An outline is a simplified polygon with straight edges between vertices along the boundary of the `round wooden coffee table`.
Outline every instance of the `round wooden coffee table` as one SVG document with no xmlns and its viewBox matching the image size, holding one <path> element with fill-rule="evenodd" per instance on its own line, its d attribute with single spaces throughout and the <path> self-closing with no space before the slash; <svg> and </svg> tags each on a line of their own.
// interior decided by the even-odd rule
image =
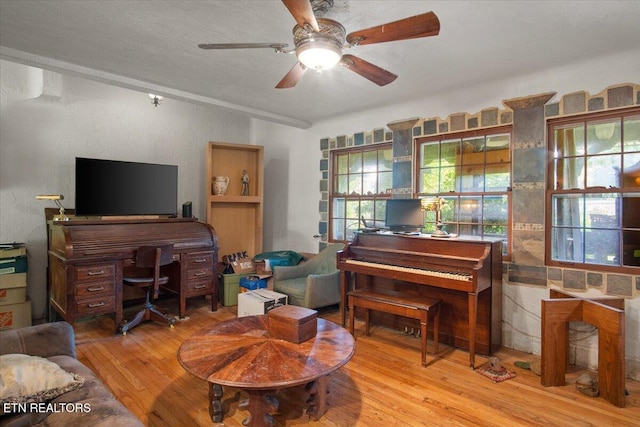
<svg viewBox="0 0 640 427">
<path fill-rule="evenodd" d="M 270 412 L 277 410 L 278 402 L 271 396 L 279 389 L 306 384 L 306 389 L 310 394 L 308 413 L 312 419 L 319 419 L 327 410 L 326 398 L 328 375 L 348 362 L 354 354 L 355 344 L 352 335 L 345 329 L 335 323 L 318 318 L 316 337 L 299 344 L 269 337 L 267 315 L 236 318 L 218 323 L 211 327 L 200 330 L 182 344 L 178 352 L 178 359 L 183 368 L 190 373 L 209 382 L 209 411 L 214 422 L 222 422 L 222 385 L 245 390 L 249 394 L 248 406 L 250 417 L 242 424 L 252 426 L 275 425 Z"/>
</svg>

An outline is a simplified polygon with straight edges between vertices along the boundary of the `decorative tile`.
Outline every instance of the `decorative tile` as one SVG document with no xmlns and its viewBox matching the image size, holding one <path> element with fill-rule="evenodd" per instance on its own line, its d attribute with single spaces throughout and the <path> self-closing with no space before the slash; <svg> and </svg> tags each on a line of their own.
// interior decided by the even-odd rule
<svg viewBox="0 0 640 427">
<path fill-rule="evenodd" d="M 375 129 L 373 132 L 373 138 L 374 142 L 383 142 L 384 140 L 384 129 Z"/>
<path fill-rule="evenodd" d="M 394 163 L 403 162 L 411 162 L 412 160 L 412 156 L 403 156 L 399 157 L 394 157 L 393 160 Z"/>
<path fill-rule="evenodd" d="M 545 190 L 542 189 L 538 190 L 516 190 L 512 192 L 512 217 L 514 222 L 521 223 L 528 223 L 538 225 L 544 224 L 545 215 L 544 204 L 539 202 L 545 198 Z"/>
<path fill-rule="evenodd" d="M 328 212 L 328 202 L 326 201 L 320 201 L 319 204 L 319 211 L 322 212 Z"/>
<path fill-rule="evenodd" d="M 320 162 L 320 171 L 328 171 L 328 159 L 321 159 Z"/>
<path fill-rule="evenodd" d="M 551 117 L 558 116 L 559 114 L 559 103 L 554 103 L 545 106 L 545 116 L 547 117 Z"/>
<path fill-rule="evenodd" d="M 385 134 L 384 141 L 392 141 L 393 139 L 393 133 L 391 131 L 387 131 Z"/>
<path fill-rule="evenodd" d="M 323 150 L 328 150 L 329 148 L 329 140 L 328 138 L 324 138 L 320 140 L 320 149 Z"/>
<path fill-rule="evenodd" d="M 344 136 L 338 136 L 337 139 L 337 148 L 345 148 L 346 146 L 346 136 L 342 135 Z"/>
<path fill-rule="evenodd" d="M 367 133 L 365 137 L 365 144 L 369 144 L 373 143 L 373 134 L 371 133 Z"/>
<path fill-rule="evenodd" d="M 322 171 L 322 179 L 326 180 L 327 178 L 328 180 L 328 171 Z"/>
<path fill-rule="evenodd" d="M 496 107 L 495 109 L 490 109 L 481 111 L 481 126 L 485 127 L 488 126 L 493 126 L 498 125 L 498 115 L 499 111 Z"/>
<path fill-rule="evenodd" d="M 398 162 L 394 163 L 393 170 L 392 185 L 393 189 L 408 188 L 412 188 L 412 165 L 410 160 L 405 162 Z"/>
<path fill-rule="evenodd" d="M 562 280 L 562 269 L 558 268 L 548 268 L 547 275 L 547 276 L 549 280 L 560 281 Z"/>
<path fill-rule="evenodd" d="M 615 274 L 607 274 L 607 294 L 625 296 L 629 297 L 633 295 L 632 276 L 621 275 Z"/>
<path fill-rule="evenodd" d="M 321 234 L 326 234 L 328 231 L 328 223 L 326 222 L 319 222 L 318 233 Z"/>
<path fill-rule="evenodd" d="M 320 191 L 328 191 L 328 180 L 324 179 L 322 180 L 320 180 L 320 185 L 319 187 Z"/>
<path fill-rule="evenodd" d="M 633 104 L 633 86 L 622 86 L 615 88 L 611 88 L 607 90 L 608 106 L 610 108 L 616 108 L 621 107 L 628 106 Z"/>
<path fill-rule="evenodd" d="M 466 115 L 463 113 L 461 114 L 457 114 L 451 115 L 449 120 L 450 124 L 450 127 L 451 131 L 458 131 L 465 130 L 465 119 Z"/>
<path fill-rule="evenodd" d="M 437 121 L 435 120 L 425 120 L 423 124 L 423 134 L 425 135 L 429 135 L 437 133 Z"/>
<path fill-rule="evenodd" d="M 545 147 L 546 124 L 544 118 L 544 111 L 542 106 L 517 110 L 514 112 L 513 127 L 513 139 L 512 141 L 514 145 L 526 143 L 529 144 L 533 143 L 537 146 L 541 147 Z"/>
<path fill-rule="evenodd" d="M 542 148 L 535 148 L 529 149 L 514 150 L 513 155 L 513 183 L 524 182 L 545 182 L 546 149 Z"/>
<path fill-rule="evenodd" d="M 417 126 L 419 127 L 414 127 L 412 131 L 413 136 L 416 137 L 421 135 L 421 127 Z"/>
<path fill-rule="evenodd" d="M 566 269 L 563 273 L 563 285 L 565 289 L 580 290 L 586 290 L 585 271 L 581 270 L 572 270 Z"/>
<path fill-rule="evenodd" d="M 510 264 L 509 268 L 508 277 L 509 282 L 511 282 L 541 286 L 547 286 L 547 274 L 546 267 L 532 266 L 514 264 Z"/>
<path fill-rule="evenodd" d="M 364 133 L 361 132 L 359 133 L 354 134 L 354 145 L 357 146 L 364 145 Z"/>
<path fill-rule="evenodd" d="M 337 142 L 335 138 L 330 140 L 330 149 L 336 149 L 337 147 Z"/>
<path fill-rule="evenodd" d="M 584 112 L 586 103 L 586 93 L 584 91 L 566 95 L 562 98 L 563 110 L 564 115 Z"/>
<path fill-rule="evenodd" d="M 447 122 L 443 122 L 438 125 L 439 133 L 445 133 L 449 132 L 449 126 Z"/>
<path fill-rule="evenodd" d="M 604 109 L 604 98 L 602 97 L 597 97 L 589 99 L 588 104 L 588 111 L 599 111 Z"/>
<path fill-rule="evenodd" d="M 603 283 L 603 274 L 599 273 L 591 272 L 587 272 L 587 285 L 590 287 L 602 287 Z"/>
<path fill-rule="evenodd" d="M 470 129 L 478 128 L 478 118 L 476 117 L 471 117 L 467 122 L 467 128 Z"/>
<path fill-rule="evenodd" d="M 500 116 L 500 123 L 504 125 L 505 124 L 511 124 L 513 120 L 513 116 L 512 112 L 502 112 Z"/>
</svg>

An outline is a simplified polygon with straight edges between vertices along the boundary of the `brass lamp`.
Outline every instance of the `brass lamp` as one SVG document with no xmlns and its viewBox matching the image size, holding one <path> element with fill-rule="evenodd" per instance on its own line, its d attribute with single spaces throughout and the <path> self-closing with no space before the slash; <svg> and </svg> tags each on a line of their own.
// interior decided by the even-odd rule
<svg viewBox="0 0 640 427">
<path fill-rule="evenodd" d="M 446 231 L 442 229 L 443 225 L 441 218 L 441 211 L 442 207 L 445 203 L 445 199 L 440 197 L 436 197 L 434 201 L 428 202 L 427 199 L 422 199 L 421 204 L 422 208 L 428 211 L 436 211 L 436 229 L 431 235 L 431 237 L 441 238 L 444 237 L 449 237 L 449 235 Z"/>
<path fill-rule="evenodd" d="M 36 198 L 38 200 L 53 200 L 56 205 L 59 209 L 59 214 L 53 217 L 53 221 L 68 221 L 69 219 L 65 214 L 65 209 L 61 202 L 65 197 L 61 194 L 52 194 L 50 195 L 37 195 Z"/>
</svg>

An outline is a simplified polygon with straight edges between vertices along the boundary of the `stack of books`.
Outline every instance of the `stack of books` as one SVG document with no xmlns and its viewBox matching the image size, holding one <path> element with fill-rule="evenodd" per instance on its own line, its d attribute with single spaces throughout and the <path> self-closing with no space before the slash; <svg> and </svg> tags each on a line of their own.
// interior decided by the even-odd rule
<svg viewBox="0 0 640 427">
<path fill-rule="evenodd" d="M 18 328 L 27 326 L 31 326 L 31 301 L 28 299 L 26 291 L 27 283 L 27 269 L 28 271 L 26 246 L 22 243 L 9 243 L 5 244 L 0 244 L 0 330 Z"/>
</svg>

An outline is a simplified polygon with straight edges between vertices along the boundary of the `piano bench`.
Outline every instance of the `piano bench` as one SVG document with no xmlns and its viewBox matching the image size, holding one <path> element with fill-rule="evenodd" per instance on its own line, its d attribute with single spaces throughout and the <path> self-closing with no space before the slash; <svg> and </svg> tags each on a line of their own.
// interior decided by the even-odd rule
<svg viewBox="0 0 640 427">
<path fill-rule="evenodd" d="M 366 335 L 370 336 L 369 319 L 370 309 L 419 320 L 421 327 L 421 362 L 424 367 L 426 365 L 427 330 L 429 318 L 433 320 L 434 327 L 433 331 L 434 341 L 434 353 L 438 353 L 439 308 L 441 300 L 422 296 L 413 295 L 409 297 L 381 293 L 363 290 L 355 290 L 348 293 L 349 321 L 349 329 L 351 334 L 354 335 L 354 330 L 355 308 L 359 307 L 365 309 L 365 325 Z"/>
</svg>

